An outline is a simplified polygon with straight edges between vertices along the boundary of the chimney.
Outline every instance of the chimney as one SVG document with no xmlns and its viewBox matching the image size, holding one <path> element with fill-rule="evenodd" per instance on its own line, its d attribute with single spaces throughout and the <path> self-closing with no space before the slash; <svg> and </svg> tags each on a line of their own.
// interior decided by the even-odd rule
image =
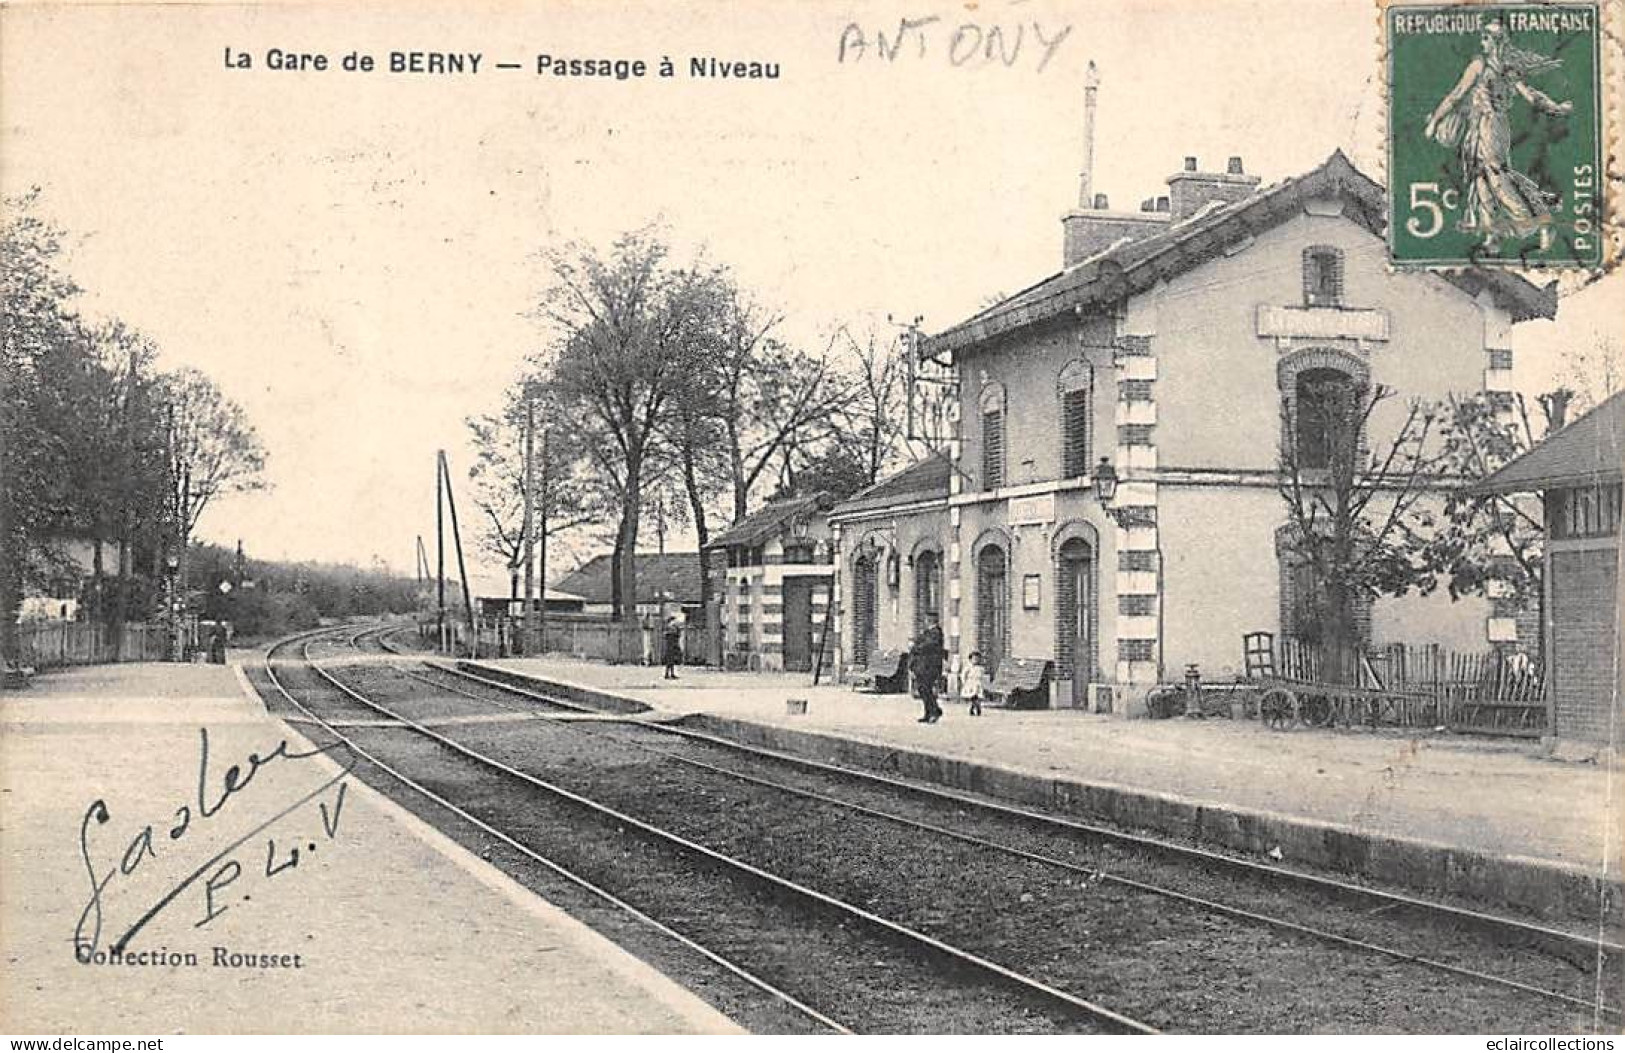
<svg viewBox="0 0 1625 1053">
<path fill-rule="evenodd" d="M 1088 209 L 1093 199 L 1092 186 L 1096 101 L 1099 79 L 1095 63 L 1091 60 L 1088 64 L 1085 77 L 1084 126 L 1083 156 L 1079 182 L 1078 208 Z M 1105 206 L 1095 205 L 1099 209 Z"/>
<path fill-rule="evenodd" d="M 1199 171 L 1196 156 L 1185 156 L 1182 171 L 1168 177 L 1170 212 L 1172 222 L 1178 222 L 1191 216 L 1210 203 L 1216 201 L 1228 204 L 1252 195 L 1261 181 L 1259 177 L 1246 174 L 1240 156 L 1230 156 L 1225 173 L 1207 173 Z"/>
<path fill-rule="evenodd" d="M 1151 200 L 1138 212 L 1111 212 L 1107 194 L 1094 192 L 1092 179 L 1096 106 L 1099 83 L 1098 71 L 1091 60 L 1086 69 L 1084 101 L 1084 144 L 1077 208 L 1063 216 L 1063 264 L 1069 268 L 1099 253 L 1120 241 L 1137 239 L 1165 228 L 1167 220 L 1167 204 L 1154 211 Z"/>
<path fill-rule="evenodd" d="M 1559 388 L 1551 392 L 1540 396 L 1539 401 L 1547 419 L 1547 437 L 1562 429 L 1566 423 L 1567 408 L 1575 393 L 1568 388 Z"/>
</svg>

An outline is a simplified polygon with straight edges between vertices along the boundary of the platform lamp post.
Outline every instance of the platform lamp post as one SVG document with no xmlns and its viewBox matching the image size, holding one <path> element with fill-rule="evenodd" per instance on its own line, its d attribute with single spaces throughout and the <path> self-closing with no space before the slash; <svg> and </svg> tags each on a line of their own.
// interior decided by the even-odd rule
<svg viewBox="0 0 1625 1053">
<path fill-rule="evenodd" d="M 178 641 L 177 597 L 176 578 L 180 562 L 177 555 L 172 552 L 165 557 L 165 605 L 166 661 L 176 661 L 179 652 Z"/>
</svg>

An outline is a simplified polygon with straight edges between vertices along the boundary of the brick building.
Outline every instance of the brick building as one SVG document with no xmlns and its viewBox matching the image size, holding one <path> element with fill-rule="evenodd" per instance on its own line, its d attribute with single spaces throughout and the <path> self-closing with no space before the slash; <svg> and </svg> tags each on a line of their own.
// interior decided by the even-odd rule
<svg viewBox="0 0 1625 1053">
<path fill-rule="evenodd" d="M 731 668 L 804 671 L 812 669 L 818 657 L 834 571 L 833 550 L 827 513 L 832 501 L 823 493 L 770 503 L 721 532 L 706 546 L 707 572 L 711 574 L 724 664 Z"/>
<path fill-rule="evenodd" d="M 1058 701 L 1084 702 L 1091 684 L 1110 685 L 1131 699 L 1196 663 L 1208 678 L 1238 672 L 1244 631 L 1292 631 L 1301 569 L 1292 565 L 1278 480 L 1283 403 L 1298 408 L 1316 383 L 1381 384 L 1397 392 L 1370 421 L 1371 445 L 1397 430 L 1408 398 L 1511 389 L 1511 326 L 1555 314 L 1556 294 L 1503 271 L 1395 272 L 1386 263 L 1383 190 L 1338 152 L 1311 172 L 1265 187 L 1233 157 L 1221 173 L 1202 172 L 1193 157 L 1136 211 L 1113 211 L 1083 173 L 1078 208 L 1063 216 L 1063 269 L 924 342 L 919 353 L 951 368 L 957 380 L 957 431 L 939 465 L 921 464 L 836 507 L 843 665 L 859 665 L 872 647 L 906 646 L 927 607 L 940 613 L 954 667 L 976 649 L 990 667 L 1006 656 L 1054 660 Z M 1479 649 L 1485 641 L 1488 604 L 1437 595 L 1378 601 L 1367 613 L 1370 638 Z M 1118 481 L 1110 505 L 1103 508 L 1094 483 L 1103 457 Z"/>
<path fill-rule="evenodd" d="M 1625 395 L 1622 391 L 1487 478 L 1474 489 L 1495 493 L 1541 492 L 1543 496 L 1546 541 L 1543 579 L 1546 617 L 1547 726 L 1553 739 L 1612 744 L 1621 715 L 1621 652 L 1620 589 L 1622 464 L 1625 460 Z"/>
</svg>

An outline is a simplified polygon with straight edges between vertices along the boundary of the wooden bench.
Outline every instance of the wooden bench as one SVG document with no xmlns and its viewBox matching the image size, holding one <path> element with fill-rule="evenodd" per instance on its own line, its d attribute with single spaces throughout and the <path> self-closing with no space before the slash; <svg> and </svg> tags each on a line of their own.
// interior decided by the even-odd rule
<svg viewBox="0 0 1625 1053">
<path fill-rule="evenodd" d="M 987 694 L 996 699 L 1002 699 L 1006 709 L 1049 709 L 1049 683 L 1052 676 L 1053 664 L 1049 659 L 1011 657 L 1001 660 L 986 689 Z"/>
<path fill-rule="evenodd" d="M 905 693 L 908 689 L 908 651 L 885 650 L 871 654 L 867 666 L 853 675 L 854 686 L 872 686 L 874 693 Z"/>
</svg>

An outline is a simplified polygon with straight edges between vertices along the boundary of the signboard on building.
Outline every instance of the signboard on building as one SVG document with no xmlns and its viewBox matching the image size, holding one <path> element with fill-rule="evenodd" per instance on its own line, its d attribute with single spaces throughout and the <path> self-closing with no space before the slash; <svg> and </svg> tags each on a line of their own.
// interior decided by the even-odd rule
<svg viewBox="0 0 1625 1053">
<path fill-rule="evenodd" d="M 1012 499 L 1009 504 L 1009 521 L 1012 526 L 1045 524 L 1054 522 L 1056 515 L 1055 494 L 1045 494 Z"/>
</svg>

